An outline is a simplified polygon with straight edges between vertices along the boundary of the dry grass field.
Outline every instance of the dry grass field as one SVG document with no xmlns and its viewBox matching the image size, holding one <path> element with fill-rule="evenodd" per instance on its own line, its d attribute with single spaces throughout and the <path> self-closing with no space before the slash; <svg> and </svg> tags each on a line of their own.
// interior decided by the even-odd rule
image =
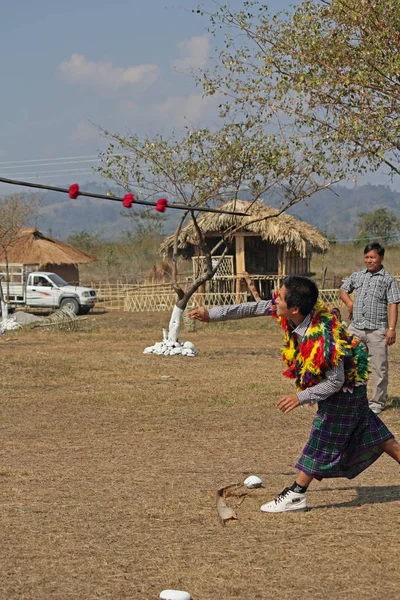
<svg viewBox="0 0 400 600">
<path fill-rule="evenodd" d="M 194 342 L 200 352 L 196 358 L 143 356 L 142 349 L 158 340 L 169 315 L 117 313 L 89 315 L 88 330 L 70 334 L 36 329 L 0 336 L 1 383 L 0 546 L 0 599 L 156 599 L 165 587 L 190 591 L 194 600 L 345 599 L 397 599 L 399 595 L 400 468 L 386 456 L 355 480 L 331 480 L 313 484 L 309 493 L 310 512 L 298 514 L 264 515 L 258 507 L 295 479 L 294 464 L 308 436 L 314 409 L 298 409 L 285 417 L 275 409 L 276 400 L 293 387 L 281 377 L 280 333 L 275 323 L 263 319 L 199 326 L 197 332 L 180 336 Z M 243 480 L 250 473 L 262 477 L 265 488 L 251 491 L 237 507 L 238 520 L 222 527 L 215 506 L 215 489 Z M 400 345 L 391 349 L 391 391 L 394 406 L 384 413 L 383 419 L 400 438 Z"/>
<path fill-rule="evenodd" d="M 313 254 L 311 262 L 311 271 L 315 273 L 315 278 L 320 286 L 323 273 L 326 267 L 325 282 L 325 288 L 338 288 L 341 284 L 342 279 L 347 278 L 352 272 L 364 267 L 363 255 L 364 245 L 360 246 L 355 246 L 351 244 L 338 244 L 330 246 L 326 255 L 318 254 Z M 400 275 L 400 245 L 386 247 L 384 265 L 385 269 L 392 275 Z"/>
</svg>

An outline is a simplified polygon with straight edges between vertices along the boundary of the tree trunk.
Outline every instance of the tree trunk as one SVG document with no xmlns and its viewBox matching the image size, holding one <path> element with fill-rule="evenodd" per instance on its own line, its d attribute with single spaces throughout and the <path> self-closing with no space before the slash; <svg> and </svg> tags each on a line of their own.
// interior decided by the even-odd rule
<svg viewBox="0 0 400 600">
<path fill-rule="evenodd" d="M 8 318 L 8 307 L 7 303 L 2 300 L 1 301 L 1 314 L 2 320 L 6 321 Z"/>
<path fill-rule="evenodd" d="M 8 305 L 5 301 L 3 293 L 3 289 L 1 283 L 2 279 L 0 277 L 0 294 L 1 312 L 1 316 L 3 321 L 5 322 L 8 318 Z"/>
<path fill-rule="evenodd" d="M 174 288 L 177 293 L 178 298 L 172 312 L 169 324 L 168 331 L 163 328 L 163 341 L 155 344 L 144 349 L 144 354 L 171 355 L 180 354 L 190 356 L 195 356 L 197 351 L 191 342 L 178 342 L 181 324 L 183 320 L 183 315 L 191 297 L 203 284 L 214 276 L 218 265 L 213 269 L 211 263 L 211 256 L 210 254 L 207 266 L 207 271 L 194 281 L 185 292 L 175 283 Z"/>
<path fill-rule="evenodd" d="M 144 349 L 144 354 L 149 354 L 153 353 L 159 355 L 173 355 L 180 354 L 190 356 L 196 356 L 196 350 L 194 346 L 190 341 L 182 342 L 178 341 L 181 324 L 183 320 L 183 315 L 189 298 L 178 300 L 173 309 L 169 324 L 168 330 L 163 329 L 163 341 L 155 344 Z M 183 306 L 178 306 L 178 304 Z"/>
<path fill-rule="evenodd" d="M 164 332 L 164 337 L 167 341 L 176 343 L 178 340 L 184 310 L 175 305 L 173 309 L 169 324 L 168 333 Z"/>
</svg>

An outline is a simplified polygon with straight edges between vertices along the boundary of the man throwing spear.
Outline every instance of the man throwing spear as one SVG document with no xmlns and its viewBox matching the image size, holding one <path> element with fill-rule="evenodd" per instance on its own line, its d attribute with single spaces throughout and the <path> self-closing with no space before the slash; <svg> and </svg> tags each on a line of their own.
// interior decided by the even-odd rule
<svg viewBox="0 0 400 600">
<path fill-rule="evenodd" d="M 368 355 L 358 339 L 350 335 L 338 319 L 318 299 L 318 288 L 311 279 L 299 276 L 287 276 L 278 294 L 272 300 L 229 306 L 216 307 L 208 311 L 202 307 L 192 310 L 188 316 L 203 322 L 221 321 L 260 316 L 275 316 L 284 332 L 283 359 L 287 367 L 283 374 L 295 380 L 297 392 L 283 396 L 277 403 L 278 409 L 287 414 L 299 406 L 318 403 L 318 409 L 309 438 L 296 465 L 299 471 L 296 480 L 273 500 L 263 505 L 260 510 L 267 513 L 277 513 L 289 511 L 305 511 L 307 507 L 306 492 L 313 479 L 340 477 L 354 478 L 373 463 L 382 453 L 386 453 L 400 464 L 400 446 L 384 423 L 369 409 L 366 391 L 368 375 Z"/>
</svg>

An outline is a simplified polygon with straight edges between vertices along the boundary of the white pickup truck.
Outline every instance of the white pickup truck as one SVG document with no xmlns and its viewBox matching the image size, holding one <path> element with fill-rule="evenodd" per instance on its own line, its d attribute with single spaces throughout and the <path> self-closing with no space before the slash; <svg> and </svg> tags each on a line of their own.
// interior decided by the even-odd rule
<svg viewBox="0 0 400 600">
<path fill-rule="evenodd" d="M 61 277 L 54 273 L 41 271 L 35 271 L 27 272 L 21 269 L 19 281 L 15 282 L 16 276 L 14 268 L 13 276 L 8 284 L 4 279 L 4 270 L 0 267 L 3 277 L 1 284 L 4 298 L 8 301 L 9 306 L 13 307 L 24 306 L 32 308 L 44 308 L 55 309 L 64 306 L 76 314 L 87 314 L 93 307 L 98 299 L 95 290 L 85 287 L 71 285 L 64 281 Z"/>
</svg>

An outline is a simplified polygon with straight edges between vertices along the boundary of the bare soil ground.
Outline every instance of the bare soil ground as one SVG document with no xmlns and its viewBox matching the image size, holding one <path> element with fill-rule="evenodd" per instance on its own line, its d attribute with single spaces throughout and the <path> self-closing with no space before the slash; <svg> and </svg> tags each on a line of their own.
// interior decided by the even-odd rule
<svg viewBox="0 0 400 600">
<path fill-rule="evenodd" d="M 278 398 L 293 388 L 281 375 L 280 331 L 267 319 L 198 326 L 198 332 L 180 336 L 194 342 L 200 353 L 196 358 L 143 356 L 142 349 L 158 340 L 169 315 L 111 313 L 89 316 L 90 330 L 72 334 L 35 329 L 0 336 L 1 386 L 0 543 L 0 599 L 157 599 L 162 588 L 188 589 L 194 600 L 343 599 L 394 599 L 399 597 L 400 531 L 400 467 L 384 456 L 355 480 L 329 480 L 313 484 L 309 493 L 310 512 L 299 514 L 265 515 L 258 508 L 294 479 L 294 464 L 307 438 L 314 412 L 312 408 L 298 409 L 285 417 L 274 408 Z M 265 488 L 251 491 L 237 509 L 238 521 L 222 527 L 215 506 L 215 489 L 243 480 L 250 473 L 262 477 Z M 391 348 L 390 388 L 394 406 L 383 414 L 383 419 L 400 438 L 400 345 Z"/>
</svg>

